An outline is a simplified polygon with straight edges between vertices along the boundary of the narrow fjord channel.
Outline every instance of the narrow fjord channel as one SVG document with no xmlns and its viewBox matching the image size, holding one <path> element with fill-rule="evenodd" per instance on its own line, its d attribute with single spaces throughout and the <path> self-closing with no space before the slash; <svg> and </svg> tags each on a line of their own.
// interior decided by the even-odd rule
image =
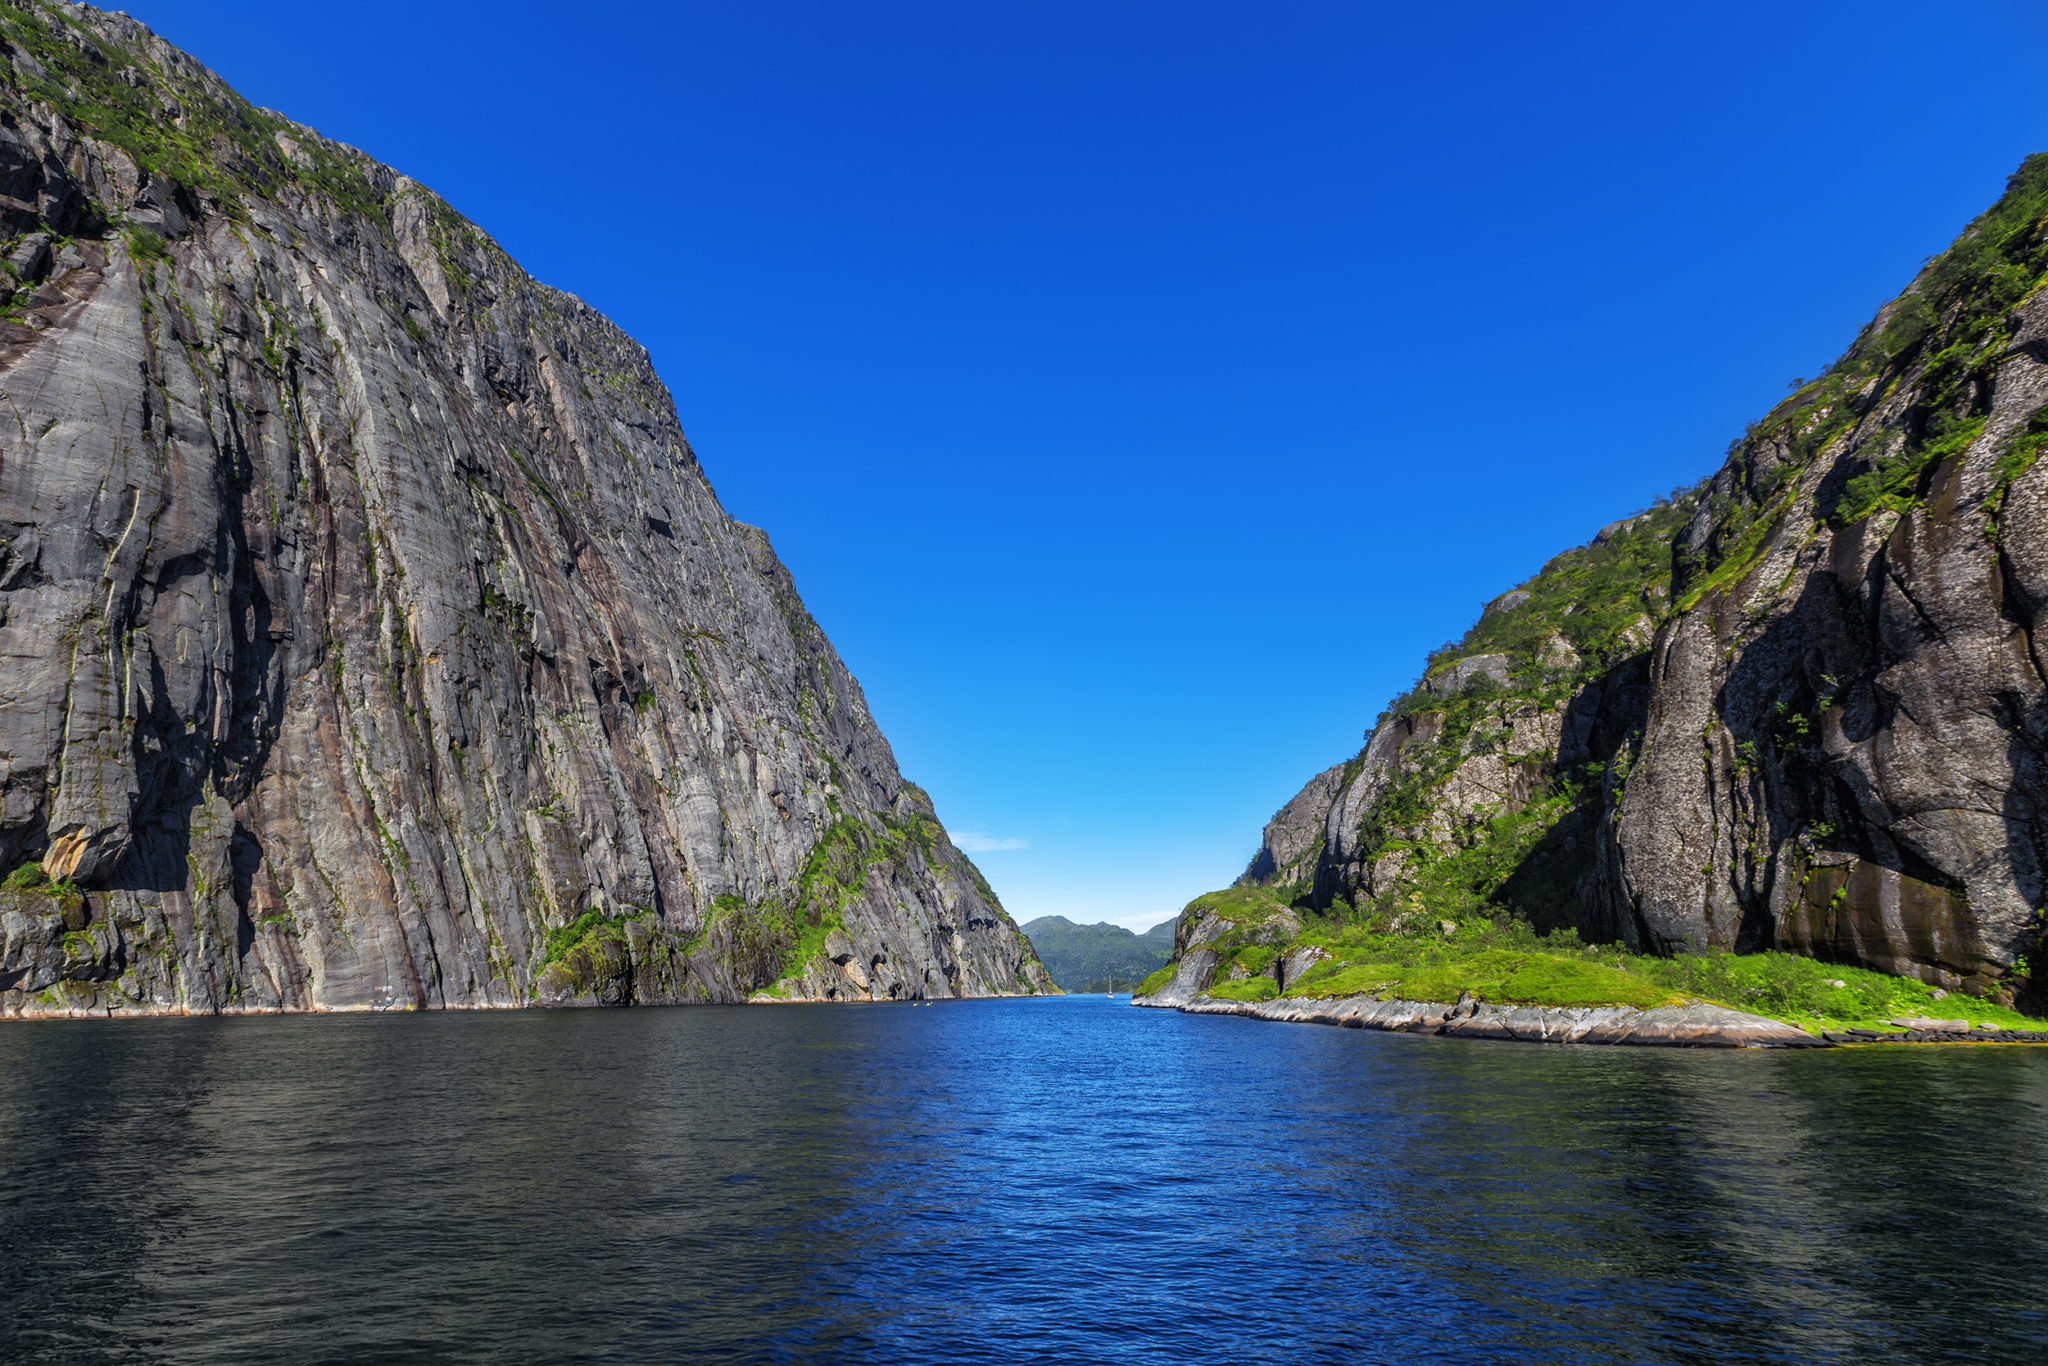
<svg viewBox="0 0 2048 1366">
<path fill-rule="evenodd" d="M 1995 1048 L 1794 1053 L 1545 1047 L 1297 1028 L 1141 1009 L 1098 997 L 894 1007 L 809 1007 L 24 1023 L 0 1032 L 0 1352 L 6 1361 L 860 1360 L 885 1361 L 2040 1361 L 2046 1354 L 2048 1049 Z"/>
</svg>

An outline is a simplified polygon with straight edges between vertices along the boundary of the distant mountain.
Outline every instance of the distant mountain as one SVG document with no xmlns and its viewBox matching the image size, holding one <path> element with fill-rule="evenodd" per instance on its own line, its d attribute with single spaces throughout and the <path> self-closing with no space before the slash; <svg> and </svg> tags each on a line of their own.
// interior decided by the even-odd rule
<svg viewBox="0 0 2048 1366">
<path fill-rule="evenodd" d="M 1174 922 L 1171 917 L 1141 935 L 1109 923 L 1078 925 L 1060 916 L 1045 916 L 1021 926 L 1056 983 L 1066 991 L 1105 991 L 1113 982 L 1126 989 L 1165 964 L 1172 955 Z"/>
</svg>

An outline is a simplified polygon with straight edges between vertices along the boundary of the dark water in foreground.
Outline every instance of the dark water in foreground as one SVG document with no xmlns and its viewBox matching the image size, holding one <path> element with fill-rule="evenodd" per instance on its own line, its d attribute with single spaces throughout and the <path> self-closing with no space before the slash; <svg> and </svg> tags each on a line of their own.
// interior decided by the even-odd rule
<svg viewBox="0 0 2048 1366">
<path fill-rule="evenodd" d="M 1791 1055 L 1519 1046 L 1186 1016 L 1090 1000 L 426 1016 L 50 1023 L 0 1025 L 0 1360 L 1195 1361 L 2048 1361 L 2048 1050 L 1986 1047 Z"/>
</svg>

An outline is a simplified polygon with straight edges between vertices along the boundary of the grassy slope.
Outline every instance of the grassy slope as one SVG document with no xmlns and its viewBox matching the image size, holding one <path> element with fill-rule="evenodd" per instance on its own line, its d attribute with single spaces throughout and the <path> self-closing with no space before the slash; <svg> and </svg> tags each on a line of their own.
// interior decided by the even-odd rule
<svg viewBox="0 0 2048 1366">
<path fill-rule="evenodd" d="M 1207 944 L 1226 955 L 1208 994 L 1216 999 L 1255 1002 L 1281 997 L 1328 998 L 1362 995 L 1453 1003 L 1466 992 L 1487 1003 L 1553 1006 L 1625 1005 L 1643 1008 L 1705 1000 L 1816 1030 L 1854 1027 L 1888 1029 L 1893 1018 L 1928 1017 L 2010 1028 L 2048 1029 L 2048 1022 L 1959 993 L 1936 999 L 1934 989 L 1916 980 L 1779 953 L 1651 956 L 1582 943 L 1569 929 L 1545 935 L 1513 916 L 1468 917 L 1449 935 L 1388 933 L 1340 906 L 1322 916 L 1287 906 L 1275 892 L 1257 888 L 1234 888 L 1197 898 L 1196 907 L 1223 915 L 1232 928 Z M 1282 990 L 1270 972 L 1279 953 L 1313 946 L 1328 956 Z M 1304 920 L 1303 929 L 1278 950 L 1258 929 L 1284 910 Z M 1157 991 L 1173 974 L 1170 965 L 1145 980 L 1140 993 Z"/>
<path fill-rule="evenodd" d="M 1701 999 L 1810 1028 L 1887 1027 L 1892 1018 L 1925 1016 L 2020 1028 L 2048 1027 L 2013 1010 L 1957 993 L 1938 1000 L 1926 983 L 1781 953 L 1677 955 L 1669 958 L 1632 954 L 1613 946 L 1583 946 L 1570 931 L 1540 937 L 1518 922 L 1473 921 L 1440 941 L 1365 933 L 1347 925 L 1303 934 L 1303 941 L 1321 940 L 1332 955 L 1286 989 L 1289 996 L 1331 997 L 1368 994 L 1447 1002 L 1466 992 L 1491 1003 L 1563 1006 L 1614 1004 L 1646 1008 Z"/>
</svg>

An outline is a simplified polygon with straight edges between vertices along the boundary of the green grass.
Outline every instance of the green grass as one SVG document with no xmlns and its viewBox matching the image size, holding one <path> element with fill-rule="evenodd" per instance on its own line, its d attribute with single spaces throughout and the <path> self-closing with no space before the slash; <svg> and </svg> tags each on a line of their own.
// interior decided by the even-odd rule
<svg viewBox="0 0 2048 1366">
<path fill-rule="evenodd" d="M 1274 947 L 1253 944 L 1240 947 L 1232 958 L 1233 965 L 1252 975 L 1261 975 L 1269 969 L 1278 952 Z"/>
<path fill-rule="evenodd" d="M 1274 999 L 1280 995 L 1278 985 L 1273 978 L 1266 976 L 1256 976 L 1217 983 L 1206 993 L 1216 999 L 1243 1002 L 1261 1002 Z"/>
<path fill-rule="evenodd" d="M 1223 1000 L 1265 1000 L 1276 994 L 1321 1000 L 1360 995 L 1449 1003 L 1468 992 L 1483 1002 L 1505 1005 L 1576 1006 L 1618 1005 L 1646 1008 L 1704 1000 L 1817 1030 L 1849 1027 L 1891 1029 L 1893 1018 L 1928 1017 L 2023 1029 L 2048 1029 L 2048 1022 L 1957 992 L 1939 999 L 1925 983 L 1780 952 L 1683 954 L 1668 958 L 1630 953 L 1615 946 L 1584 946 L 1571 930 L 1541 936 L 1525 923 L 1500 919 L 1467 921 L 1451 937 L 1383 933 L 1357 921 L 1317 917 L 1305 929 L 1294 946 L 1320 946 L 1329 956 L 1279 993 L 1254 984 L 1270 977 L 1221 982 L 1208 993 Z"/>
<path fill-rule="evenodd" d="M 1888 1027 L 1894 1017 L 1929 1017 L 2028 1029 L 2048 1028 L 2048 1023 L 1959 992 L 1938 1000 L 1928 984 L 1867 969 L 1825 963 L 1786 952 L 1743 954 L 1717 953 L 1629 959 L 1630 969 L 1687 994 L 1796 1023 L 1808 1029 L 1852 1027 Z"/>
<path fill-rule="evenodd" d="M 1489 1003 L 1554 1006 L 1624 1005 L 1647 1009 L 1676 1002 L 1674 992 L 1640 976 L 1599 963 L 1576 960 L 1543 953 L 1487 950 L 1433 962 L 1358 961 L 1322 973 L 1323 964 L 1303 977 L 1287 994 L 1315 998 L 1361 995 L 1393 996 L 1411 1000 L 1453 1002 L 1466 992 Z"/>
<path fill-rule="evenodd" d="M 843 928 L 843 918 L 835 911 L 824 916 L 818 924 L 799 924 L 794 945 L 785 953 L 783 980 L 799 975 L 812 965 L 823 960 L 826 941 L 833 931 Z"/>
<path fill-rule="evenodd" d="M 18 890 L 32 890 L 40 888 L 47 882 L 47 875 L 39 862 L 32 860 L 19 865 L 7 875 L 4 884 L 7 888 Z"/>
<path fill-rule="evenodd" d="M 1203 895 L 1190 902 L 1188 908 L 1206 911 L 1236 923 L 1254 923 L 1263 921 L 1289 907 L 1272 890 L 1258 887 L 1232 887 Z"/>
<path fill-rule="evenodd" d="M 1177 966 L 1171 963 L 1146 976 L 1134 991 L 1134 995 L 1150 995 L 1160 990 L 1174 978 Z"/>
</svg>

